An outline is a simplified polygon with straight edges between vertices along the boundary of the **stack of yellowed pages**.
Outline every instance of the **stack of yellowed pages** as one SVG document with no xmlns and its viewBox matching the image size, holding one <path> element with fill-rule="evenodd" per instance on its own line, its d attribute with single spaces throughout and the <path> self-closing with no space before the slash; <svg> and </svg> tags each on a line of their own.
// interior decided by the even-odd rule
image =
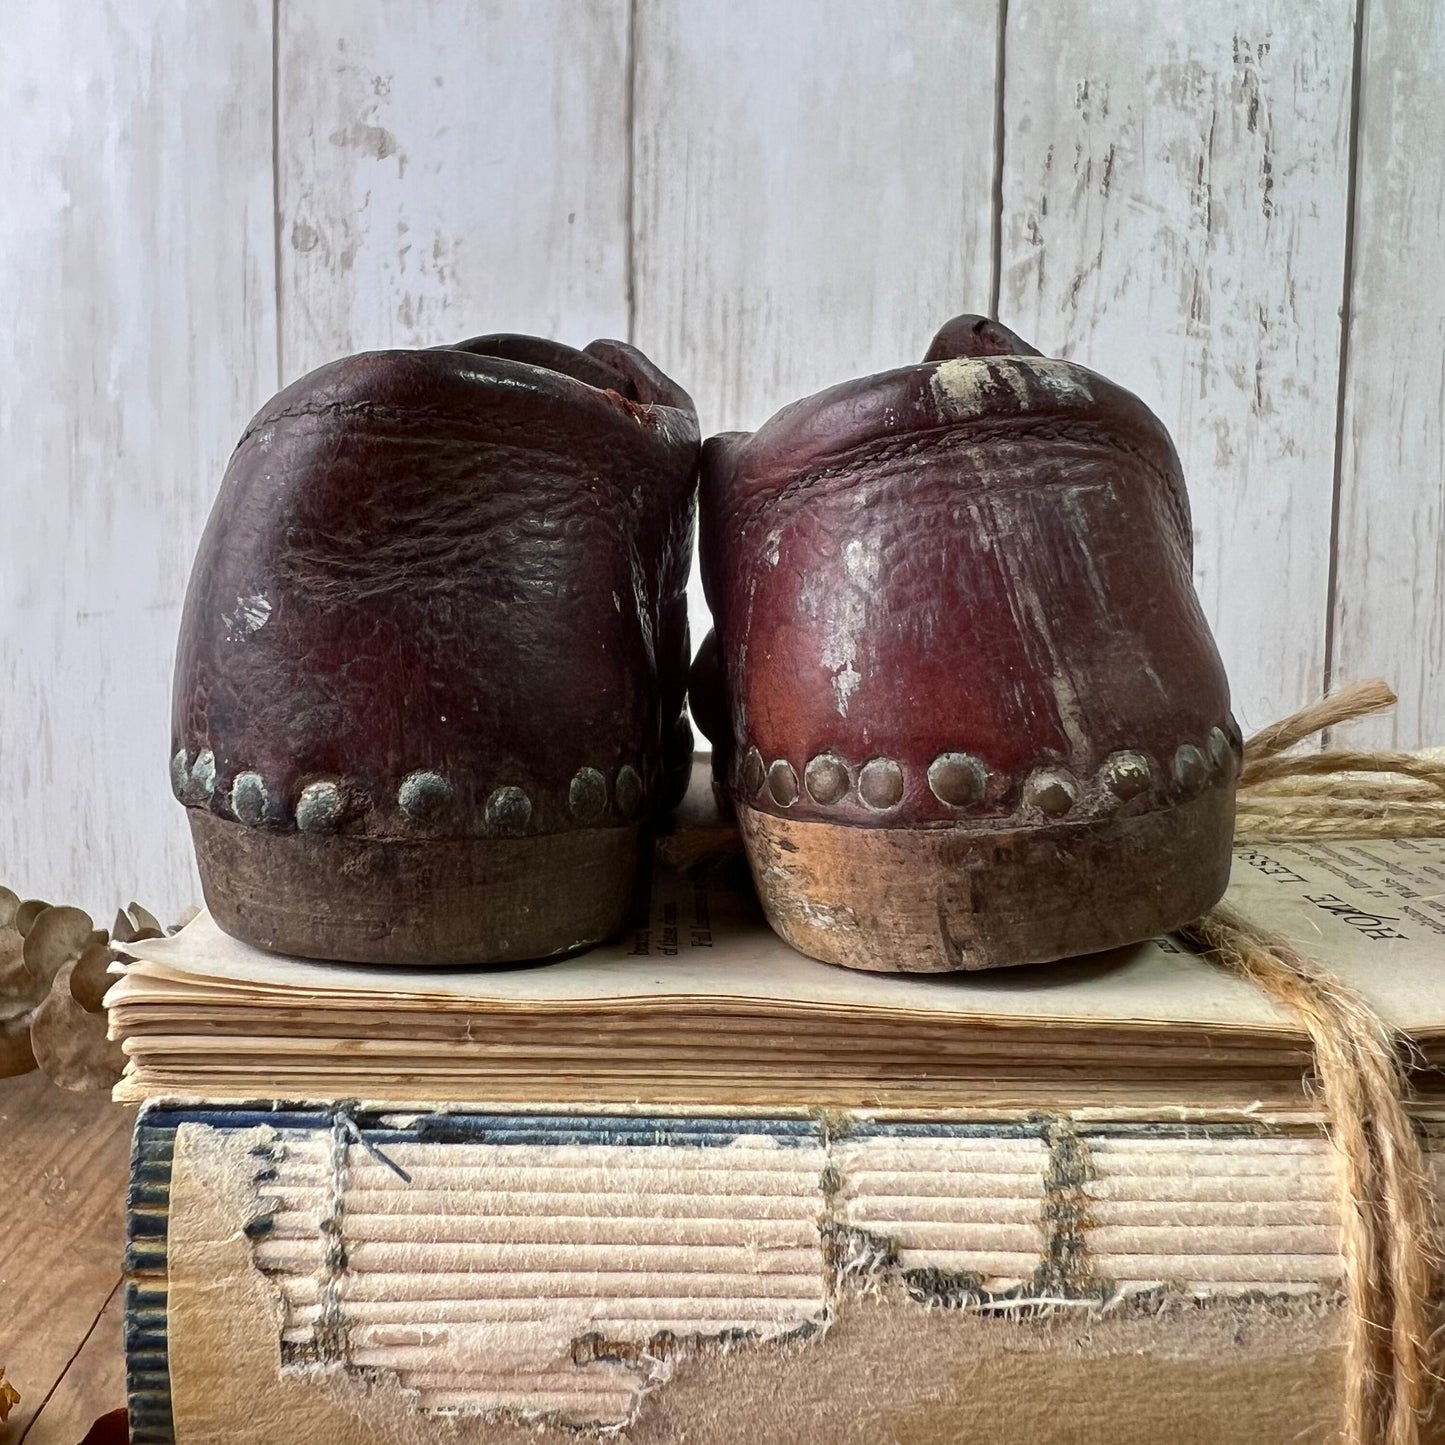
<svg viewBox="0 0 1445 1445">
<path fill-rule="evenodd" d="M 107 1001 L 129 1059 L 119 1098 L 289 1099 L 356 1098 L 378 1103 L 567 1102 L 756 1106 L 924 1107 L 953 1105 L 1015 1107 L 1248 1104 L 1287 1109 L 1302 1104 L 1309 1044 L 1298 1023 L 1254 989 L 1170 939 L 1043 967 L 943 976 L 858 974 L 813 961 L 790 950 L 766 927 L 739 854 L 719 846 L 715 829 L 701 849 L 674 837 L 654 871 L 649 915 L 617 943 L 556 963 L 485 970 L 382 969 L 283 959 L 227 937 L 204 912 L 175 936 L 134 944 Z M 1351 984 L 1414 1042 L 1421 1067 L 1445 1059 L 1445 840 L 1267 845 L 1238 851 L 1228 901 L 1250 918 L 1280 931 Z"/>
</svg>

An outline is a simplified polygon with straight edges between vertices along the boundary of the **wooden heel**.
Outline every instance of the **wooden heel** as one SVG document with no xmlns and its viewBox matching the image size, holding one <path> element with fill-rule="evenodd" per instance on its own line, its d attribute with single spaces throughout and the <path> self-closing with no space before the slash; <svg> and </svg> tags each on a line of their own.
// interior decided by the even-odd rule
<svg viewBox="0 0 1445 1445">
<path fill-rule="evenodd" d="M 643 853 L 641 825 L 576 830 L 527 837 L 400 841 L 364 837 L 264 833 L 195 808 L 188 810 L 207 905 L 224 931 L 279 953 L 341 962 L 422 966 L 507 963 L 560 957 L 607 940 L 627 923 Z"/>
<path fill-rule="evenodd" d="M 738 815 L 755 881 L 771 925 L 789 944 L 810 956 L 855 969 L 885 972 L 975 970 L 1044 962 L 1137 942 L 1190 922 L 1218 901 L 1228 883 L 1234 804 L 1232 788 L 1221 785 L 1185 803 L 1137 816 L 992 830 L 976 827 L 874 828 L 789 820 L 740 805 Z"/>
</svg>

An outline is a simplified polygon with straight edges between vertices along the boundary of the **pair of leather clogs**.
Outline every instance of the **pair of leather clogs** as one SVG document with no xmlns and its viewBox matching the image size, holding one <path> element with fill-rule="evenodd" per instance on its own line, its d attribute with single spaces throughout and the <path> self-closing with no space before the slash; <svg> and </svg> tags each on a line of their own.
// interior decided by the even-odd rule
<svg viewBox="0 0 1445 1445">
<path fill-rule="evenodd" d="M 1136 941 L 1191 920 L 1219 898 L 1227 878 L 1239 745 L 1224 674 L 1192 588 L 1189 512 L 1177 457 L 1165 429 L 1137 398 L 1085 368 L 1042 356 L 997 323 L 965 315 L 943 327 L 923 363 L 848 382 L 785 408 L 758 431 L 700 441 L 692 400 L 632 346 L 495 335 L 433 350 L 369 352 L 326 365 L 283 391 L 254 418 L 232 457 L 195 563 L 182 623 L 174 696 L 172 781 L 189 814 L 206 902 L 227 932 L 285 954 L 382 964 L 492 963 L 559 956 L 608 939 L 627 922 L 652 827 L 680 798 L 689 770 L 687 584 L 699 472 L 703 578 L 715 625 L 691 670 L 691 704 L 737 814 L 761 900 L 776 931 L 805 954 L 851 967 L 889 971 L 971 969 L 1043 961 Z"/>
</svg>

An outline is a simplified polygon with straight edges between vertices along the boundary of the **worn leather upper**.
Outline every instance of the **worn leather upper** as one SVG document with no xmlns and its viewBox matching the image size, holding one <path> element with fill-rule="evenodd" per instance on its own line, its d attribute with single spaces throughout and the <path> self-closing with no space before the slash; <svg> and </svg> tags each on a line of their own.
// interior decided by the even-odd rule
<svg viewBox="0 0 1445 1445">
<path fill-rule="evenodd" d="M 174 687 L 172 780 L 185 802 L 258 827 L 340 829 L 380 837 L 459 837 L 546 832 L 629 821 L 667 795 L 689 750 L 682 713 L 688 643 L 684 592 L 691 546 L 698 431 L 691 399 L 630 346 L 598 341 L 582 351 L 532 337 L 488 336 L 447 348 L 367 352 L 326 365 L 281 392 L 252 420 L 232 457 L 197 555 L 183 616 Z"/>
<path fill-rule="evenodd" d="M 1161 806 L 1233 771 L 1238 741 L 1230 715 L 1226 678 L 1191 584 L 1191 523 L 1178 458 L 1164 427 L 1135 396 L 1086 368 L 1042 356 L 995 323 L 963 316 L 945 325 L 924 363 L 841 384 L 783 409 L 755 433 L 718 436 L 705 444 L 701 488 L 703 577 L 718 636 L 695 672 L 696 713 L 721 739 L 733 792 L 750 806 L 789 817 L 857 824 L 940 825 L 964 820 L 1081 818 Z"/>
</svg>

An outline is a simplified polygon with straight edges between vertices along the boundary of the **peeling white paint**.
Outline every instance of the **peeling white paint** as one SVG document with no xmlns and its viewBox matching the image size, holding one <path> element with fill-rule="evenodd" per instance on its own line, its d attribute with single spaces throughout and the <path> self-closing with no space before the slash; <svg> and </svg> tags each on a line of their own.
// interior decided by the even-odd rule
<svg viewBox="0 0 1445 1445">
<path fill-rule="evenodd" d="M 1031 402 L 1032 394 L 1026 374 L 1026 364 L 1020 364 L 1008 359 L 1000 359 L 992 363 L 995 376 L 1000 384 L 1014 396 L 1021 408 L 1027 408 Z"/>
<path fill-rule="evenodd" d="M 881 560 L 876 543 L 853 539 L 846 544 L 843 555 L 846 574 L 855 586 L 862 588 L 871 587 L 879 578 L 881 571 Z"/>
<path fill-rule="evenodd" d="M 1089 372 L 1071 362 L 1053 357 L 1038 357 L 1011 363 L 1015 368 L 1027 368 L 1028 373 L 1039 386 L 1062 402 L 1089 403 L 1095 399 Z"/>
<path fill-rule="evenodd" d="M 833 684 L 837 701 L 837 707 L 840 717 L 846 718 L 849 703 L 861 680 L 861 675 L 848 658 L 834 675 Z M 825 650 L 825 662 L 829 657 L 829 652 Z"/>
<path fill-rule="evenodd" d="M 962 420 L 982 414 L 992 408 L 1001 390 L 1011 395 L 1022 409 L 1034 403 L 1036 387 L 1063 404 L 1084 405 L 1095 400 L 1089 373 L 1071 362 L 1051 357 L 1004 357 L 966 358 L 949 359 L 937 365 L 929 384 L 939 408 Z"/>
<path fill-rule="evenodd" d="M 236 599 L 236 607 L 224 616 L 228 639 L 235 641 L 243 640 L 266 626 L 273 609 L 270 600 L 263 594 L 258 593 Z"/>
<path fill-rule="evenodd" d="M 930 380 L 930 388 L 939 407 L 960 416 L 977 415 L 983 407 L 992 377 L 991 373 L 983 361 L 973 358 L 954 358 L 939 363 Z"/>
<path fill-rule="evenodd" d="M 858 641 L 867 620 L 868 604 L 881 573 L 881 559 L 876 542 L 854 538 L 843 547 L 844 572 L 851 586 L 849 590 L 833 593 L 825 604 L 823 620 L 824 628 L 821 661 L 833 674 L 833 684 L 839 716 L 846 718 L 850 701 L 861 681 L 861 674 L 855 665 Z"/>
</svg>

